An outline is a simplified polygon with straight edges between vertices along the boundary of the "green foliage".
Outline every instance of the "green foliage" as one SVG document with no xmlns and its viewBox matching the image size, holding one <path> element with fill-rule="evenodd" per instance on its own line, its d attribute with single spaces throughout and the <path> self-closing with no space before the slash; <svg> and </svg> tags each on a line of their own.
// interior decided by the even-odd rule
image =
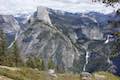
<svg viewBox="0 0 120 80">
<path fill-rule="evenodd" d="M 11 66 L 19 66 L 23 63 L 22 62 L 19 51 L 18 47 L 15 41 L 14 45 L 9 49 L 7 47 L 7 43 L 6 36 L 3 31 L 4 30 L 0 29 L 0 65 Z"/>
<path fill-rule="evenodd" d="M 50 59 L 48 61 L 48 69 L 54 69 L 55 67 L 55 66 L 54 62 Z"/>
<path fill-rule="evenodd" d="M 4 62 L 7 50 L 7 45 L 6 41 L 5 34 L 4 34 L 2 29 L 0 29 L 0 64 L 2 65 L 6 64 Z"/>
<path fill-rule="evenodd" d="M 29 57 L 27 61 L 26 62 L 27 67 L 36 68 L 40 70 L 44 70 L 44 63 L 42 59 L 35 57 Z"/>
<path fill-rule="evenodd" d="M 19 67 L 23 65 L 23 63 L 19 54 L 19 49 L 18 51 L 17 44 L 15 42 L 13 46 L 11 47 L 13 48 L 7 49 L 7 50 L 5 54 L 6 55 L 1 55 L 2 64 L 1 65 L 9 66 L 13 67 L 14 66 Z"/>
<path fill-rule="evenodd" d="M 112 46 L 112 50 L 111 57 L 114 57 L 119 55 L 120 47 L 120 32 L 115 32 L 117 33 L 114 33 L 116 37 L 116 41 L 114 42 Z"/>
<path fill-rule="evenodd" d="M 2 29 L 0 29 L 0 55 L 4 55 L 3 54 L 5 55 L 6 47 L 6 43 L 5 34 L 4 34 Z"/>
<path fill-rule="evenodd" d="M 13 47 L 9 49 L 7 53 L 7 59 L 9 60 L 7 66 L 17 66 L 15 67 L 23 66 L 23 63 L 20 56 L 20 52 L 18 48 L 16 41 L 13 46 L 11 46 Z"/>
<path fill-rule="evenodd" d="M 120 32 L 115 32 L 114 34 L 118 37 L 120 37 Z"/>
<path fill-rule="evenodd" d="M 19 67 L 24 66 L 23 62 L 22 62 L 19 49 L 16 42 L 14 44 L 9 50 L 7 47 L 7 43 L 4 32 L 3 33 L 2 29 L 0 29 L 0 65 L 14 67 Z M 45 65 L 43 60 L 37 57 L 29 57 L 26 63 L 27 67 L 36 68 L 40 70 L 45 70 Z M 54 68 L 54 64 L 52 60 L 50 60 L 52 59 L 48 60 L 48 65 L 47 63 L 48 67 L 49 68 Z"/>
<path fill-rule="evenodd" d="M 40 58 L 36 57 L 29 57 L 27 61 L 26 62 L 27 67 L 36 68 L 40 70 L 45 70 L 45 67 L 44 60 Z M 55 65 L 51 59 L 50 60 L 49 58 L 48 62 L 47 66 L 48 64 L 48 69 L 52 69 L 55 68 Z"/>
</svg>

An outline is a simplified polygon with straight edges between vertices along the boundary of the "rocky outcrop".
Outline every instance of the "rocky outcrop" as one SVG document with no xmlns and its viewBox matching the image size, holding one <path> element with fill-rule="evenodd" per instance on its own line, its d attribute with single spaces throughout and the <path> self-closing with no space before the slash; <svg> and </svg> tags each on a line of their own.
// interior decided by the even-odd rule
<svg viewBox="0 0 120 80">
<path fill-rule="evenodd" d="M 92 74 L 91 74 L 87 72 L 82 72 L 80 75 L 82 79 L 80 80 L 92 80 L 92 76 L 93 78 Z"/>
<path fill-rule="evenodd" d="M 20 29 L 20 27 L 18 23 L 15 18 L 11 15 L 0 15 L 0 25 L 1 23 L 0 27 L 3 28 L 4 32 L 7 33 L 11 33 L 18 32 Z"/>
<path fill-rule="evenodd" d="M 52 25 L 49 15 L 49 13 L 46 7 L 39 6 L 37 9 L 37 10 L 33 16 L 32 18 L 31 16 L 31 22 L 35 22 L 33 21 L 36 20 L 36 19 L 44 22 L 50 25 Z"/>
<path fill-rule="evenodd" d="M 86 34 L 86 37 L 92 40 L 103 40 L 103 34 L 101 30 L 100 30 L 98 26 L 93 26 L 93 24 L 91 28 L 91 26 L 89 26 L 82 28 L 82 31 L 85 36 Z"/>
</svg>

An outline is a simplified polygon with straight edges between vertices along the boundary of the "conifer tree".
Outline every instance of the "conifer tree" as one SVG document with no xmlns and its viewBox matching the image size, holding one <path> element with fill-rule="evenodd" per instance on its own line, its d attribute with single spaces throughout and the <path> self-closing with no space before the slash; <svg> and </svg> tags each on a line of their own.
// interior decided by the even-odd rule
<svg viewBox="0 0 120 80">
<path fill-rule="evenodd" d="M 0 65 L 5 65 L 4 61 L 5 59 L 7 48 L 6 40 L 5 35 L 2 29 L 0 27 Z"/>
<path fill-rule="evenodd" d="M 17 67 L 22 65 L 22 61 L 20 56 L 20 52 L 18 48 L 16 41 L 12 47 L 11 52 L 10 54 L 14 56 L 11 56 L 14 58 L 12 58 L 15 65 L 16 67 L 17 65 Z"/>
</svg>

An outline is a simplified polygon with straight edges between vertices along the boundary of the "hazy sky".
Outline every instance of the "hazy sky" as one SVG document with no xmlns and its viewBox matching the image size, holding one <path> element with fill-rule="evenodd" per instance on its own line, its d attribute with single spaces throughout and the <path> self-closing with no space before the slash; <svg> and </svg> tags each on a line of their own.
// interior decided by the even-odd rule
<svg viewBox="0 0 120 80">
<path fill-rule="evenodd" d="M 32 12 L 36 10 L 37 6 L 41 6 L 39 5 L 51 8 L 65 11 L 74 12 L 87 12 L 92 11 L 108 13 L 112 12 L 115 8 L 116 9 L 118 8 L 106 7 L 105 6 L 105 5 L 101 3 L 92 3 L 91 0 L 6 0 L 8 1 L 4 0 L 0 0 L 0 13 L 10 14 L 19 13 L 24 12 L 22 13 Z M 119 5 L 118 7 L 120 7 Z"/>
</svg>

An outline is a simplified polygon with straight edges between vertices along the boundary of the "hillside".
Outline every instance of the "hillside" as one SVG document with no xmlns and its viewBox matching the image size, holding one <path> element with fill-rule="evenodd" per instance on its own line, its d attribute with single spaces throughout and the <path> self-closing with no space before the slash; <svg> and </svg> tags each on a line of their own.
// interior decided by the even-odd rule
<svg viewBox="0 0 120 80">
<path fill-rule="evenodd" d="M 72 73 L 70 74 L 71 73 L 67 74 L 69 73 L 60 74 L 56 73 L 57 75 L 57 77 L 53 77 L 48 74 L 47 75 L 45 71 L 41 71 L 29 68 L 16 68 L 12 67 L 0 66 L 0 80 L 82 80 L 83 77 L 80 77 L 79 74 L 73 75 Z M 109 73 L 105 72 L 98 72 L 91 75 L 91 80 L 120 80 L 120 78 Z"/>
</svg>

